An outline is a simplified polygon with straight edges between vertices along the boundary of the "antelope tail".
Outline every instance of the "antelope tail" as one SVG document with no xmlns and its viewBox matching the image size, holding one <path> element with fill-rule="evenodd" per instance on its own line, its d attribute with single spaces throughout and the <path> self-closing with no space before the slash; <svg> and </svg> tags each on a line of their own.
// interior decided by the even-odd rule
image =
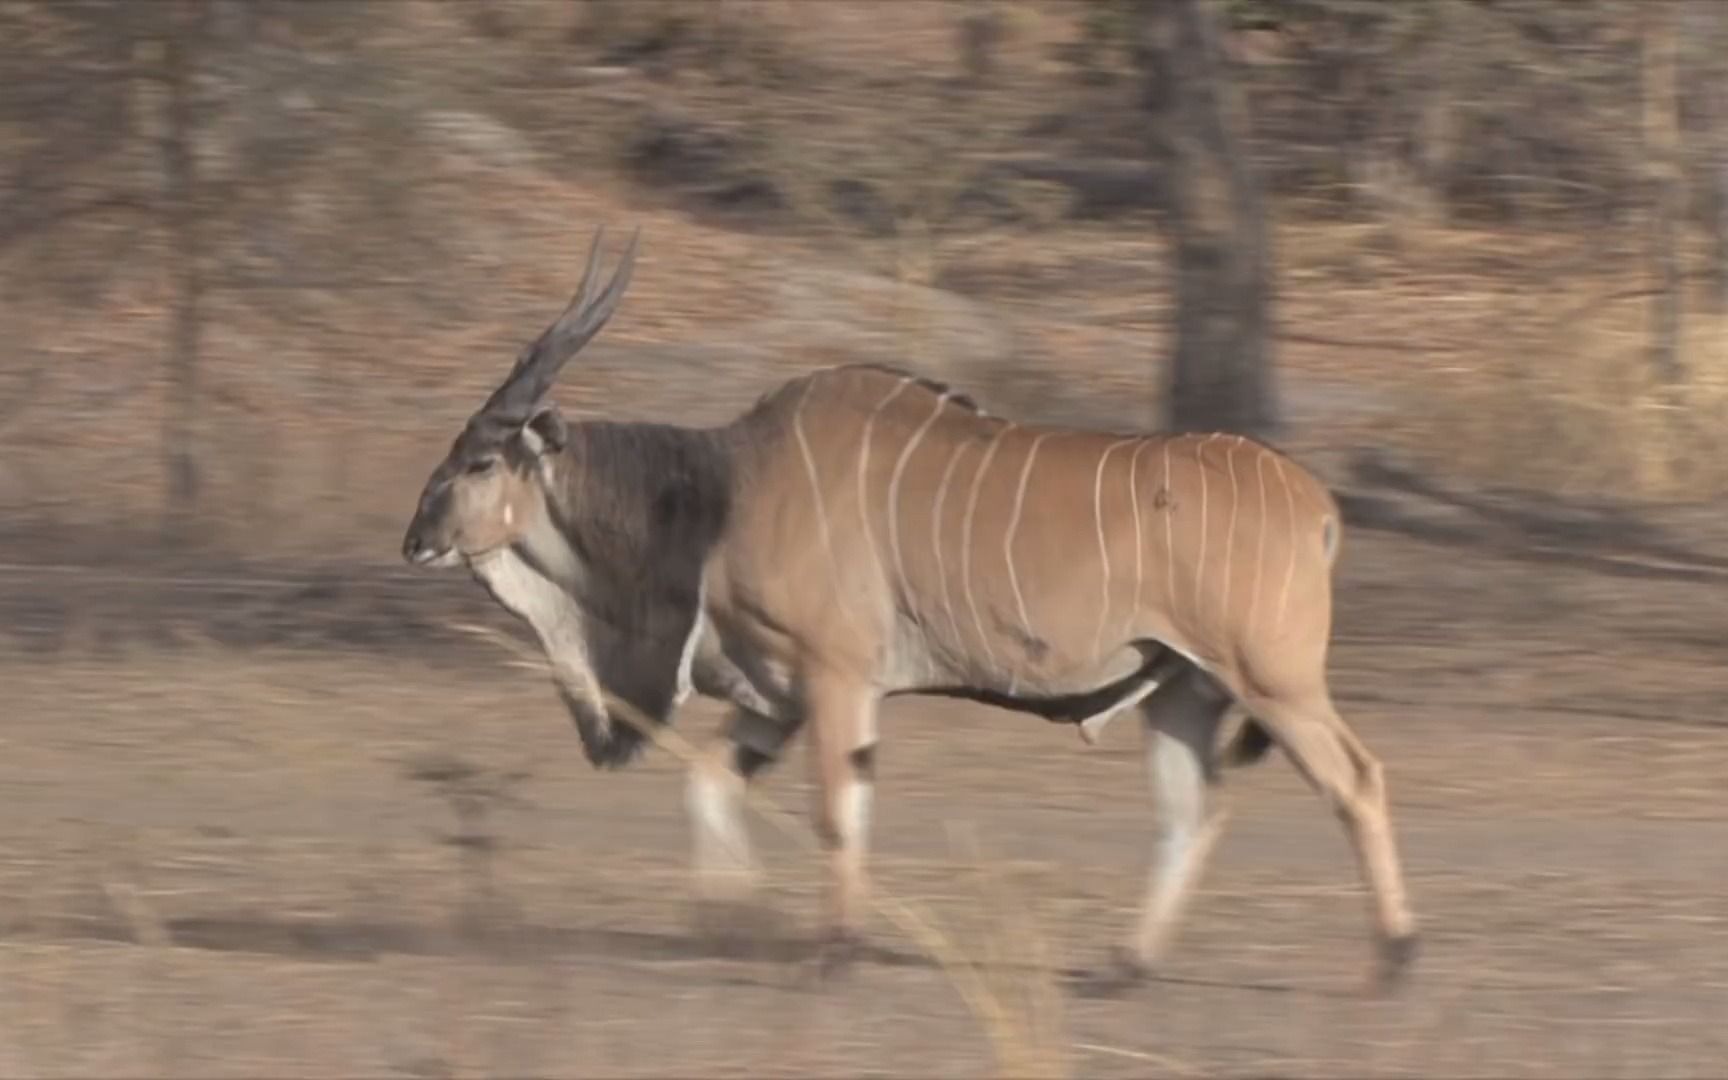
<svg viewBox="0 0 1728 1080">
<path fill-rule="evenodd" d="M 1341 542 L 1341 536 L 1340 515 L 1335 512 L 1328 515 L 1322 523 L 1322 544 L 1326 562 L 1329 568 L 1335 565 Z"/>
</svg>

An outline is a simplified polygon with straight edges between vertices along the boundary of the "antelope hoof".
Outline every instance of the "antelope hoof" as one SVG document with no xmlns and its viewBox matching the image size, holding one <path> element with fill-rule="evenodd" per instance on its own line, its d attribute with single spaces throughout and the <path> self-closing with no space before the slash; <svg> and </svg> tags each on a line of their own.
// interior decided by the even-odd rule
<svg viewBox="0 0 1728 1080">
<path fill-rule="evenodd" d="M 826 933 L 817 944 L 814 961 L 815 975 L 818 982 L 825 983 L 838 980 L 850 974 L 854 969 L 861 952 L 862 939 L 855 932 L 847 930 L 833 930 Z"/>
<path fill-rule="evenodd" d="M 1134 985 L 1151 980 L 1156 973 L 1153 963 L 1131 946 L 1117 945 L 1110 954 L 1110 973 L 1114 980 L 1125 986 Z"/>
<path fill-rule="evenodd" d="M 697 903 L 721 906 L 734 906 L 754 903 L 760 889 L 761 873 L 753 863 L 746 861 L 725 861 L 708 859 L 700 861 L 696 872 L 694 891 Z"/>
<path fill-rule="evenodd" d="M 1419 951 L 1419 936 L 1415 931 L 1380 940 L 1372 988 L 1377 995 L 1388 996 L 1395 993 L 1407 983 L 1410 969 Z"/>
<path fill-rule="evenodd" d="M 694 905 L 693 920 L 696 935 L 717 954 L 728 957 L 749 955 L 765 944 L 770 937 L 774 921 L 773 914 L 764 904 L 749 898 L 708 898 L 698 898 Z"/>
<path fill-rule="evenodd" d="M 1154 974 L 1151 964 L 1142 957 L 1137 949 L 1126 944 L 1111 947 L 1099 968 L 1091 971 L 1082 970 L 1074 973 L 1076 989 L 1082 996 L 1096 998 L 1111 998 L 1140 986 L 1152 978 Z"/>
</svg>

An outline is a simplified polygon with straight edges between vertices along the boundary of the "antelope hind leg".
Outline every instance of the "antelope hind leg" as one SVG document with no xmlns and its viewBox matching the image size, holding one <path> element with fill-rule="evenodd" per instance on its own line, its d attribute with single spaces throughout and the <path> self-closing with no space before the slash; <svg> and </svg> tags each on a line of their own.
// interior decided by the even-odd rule
<svg viewBox="0 0 1728 1080">
<path fill-rule="evenodd" d="M 1417 953 L 1418 934 L 1408 901 L 1387 804 L 1383 767 L 1341 719 L 1324 693 L 1300 701 L 1270 700 L 1256 703 L 1255 714 L 1265 723 L 1305 779 L 1329 805 L 1345 827 L 1370 894 L 1378 950 L 1371 986 L 1382 993 L 1400 985 Z"/>
</svg>

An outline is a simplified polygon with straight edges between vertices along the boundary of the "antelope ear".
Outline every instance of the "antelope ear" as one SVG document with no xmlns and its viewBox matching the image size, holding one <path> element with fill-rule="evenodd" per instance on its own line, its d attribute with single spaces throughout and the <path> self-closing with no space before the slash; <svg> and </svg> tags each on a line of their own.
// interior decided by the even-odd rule
<svg viewBox="0 0 1728 1080">
<path fill-rule="evenodd" d="M 561 450 L 567 443 L 568 434 L 565 422 L 555 406 L 547 405 L 535 413 L 521 429 L 521 436 L 525 446 L 531 455 L 537 457 L 545 453 Z"/>
</svg>

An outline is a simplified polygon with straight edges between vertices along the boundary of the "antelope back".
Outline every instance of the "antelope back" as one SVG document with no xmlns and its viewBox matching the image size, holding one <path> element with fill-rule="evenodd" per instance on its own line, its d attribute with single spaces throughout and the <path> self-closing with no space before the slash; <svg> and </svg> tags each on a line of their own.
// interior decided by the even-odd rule
<svg viewBox="0 0 1728 1080">
<path fill-rule="evenodd" d="M 1063 693 L 1126 674 L 1145 662 L 1144 642 L 1162 641 L 1208 667 L 1229 666 L 1246 643 L 1297 637 L 1323 646 L 1329 624 L 1329 574 L 1337 537 L 1336 504 L 1312 475 L 1268 447 L 1234 435 L 1128 435 L 1024 425 L 983 414 L 971 401 L 932 381 L 871 364 L 822 370 L 778 388 L 740 422 L 740 468 L 751 494 L 739 506 L 738 545 L 727 557 L 733 573 L 750 579 L 818 653 L 874 673 L 884 682 L 934 685 L 962 682 L 1010 694 Z"/>
</svg>

